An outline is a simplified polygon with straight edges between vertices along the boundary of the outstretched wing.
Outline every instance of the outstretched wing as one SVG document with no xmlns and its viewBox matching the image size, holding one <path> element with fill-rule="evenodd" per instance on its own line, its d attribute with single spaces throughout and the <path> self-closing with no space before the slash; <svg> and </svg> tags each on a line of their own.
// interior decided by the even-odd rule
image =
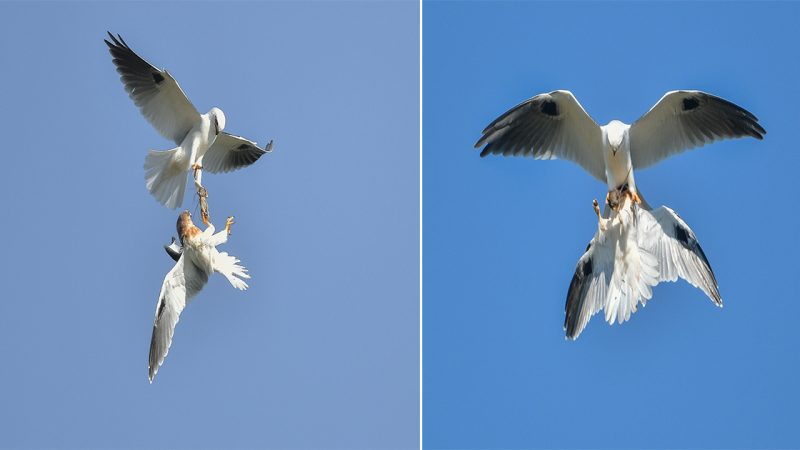
<svg viewBox="0 0 800 450">
<path fill-rule="evenodd" d="M 262 149 L 254 142 L 241 137 L 222 132 L 216 138 L 213 144 L 203 158 L 203 169 L 212 173 L 228 172 L 251 165 L 255 162 L 263 155 L 272 151 L 272 140 Z"/>
<path fill-rule="evenodd" d="M 578 164 L 599 180 L 606 182 L 605 166 L 602 150 L 602 131 L 569 91 L 560 90 L 549 93 L 540 94 L 514 107 L 496 119 L 483 130 L 483 134 L 474 147 L 479 148 L 485 145 L 481 153 L 481 157 L 491 154 L 501 154 L 505 156 L 531 156 L 537 159 L 566 159 Z"/>
<path fill-rule="evenodd" d="M 673 91 L 666 94 L 643 116 L 632 125 L 629 131 L 632 163 L 634 169 L 648 167 L 674 154 L 719 140 L 749 136 L 761 140 L 766 132 L 755 116 L 746 110 L 721 98 L 699 91 Z"/>
<path fill-rule="evenodd" d="M 577 338 L 587 324 L 590 318 L 602 309 L 605 305 L 614 269 L 615 256 L 614 251 L 614 237 L 601 239 L 598 232 L 589 244 L 585 252 L 579 260 L 568 291 L 565 308 L 565 316 L 564 328 L 567 338 L 573 340 Z"/>
<path fill-rule="evenodd" d="M 718 306 L 722 306 L 722 301 L 718 288 L 717 282 L 709 262 L 693 232 L 683 220 L 672 210 L 666 206 L 662 206 L 651 212 L 656 221 L 645 226 L 644 237 L 645 247 L 658 259 L 660 276 L 658 281 L 676 281 L 679 277 L 700 289 Z"/>
<path fill-rule="evenodd" d="M 208 274 L 199 268 L 187 258 L 184 251 L 173 268 L 167 275 L 162 285 L 156 310 L 149 352 L 149 380 L 152 384 L 153 379 L 168 353 L 172 340 L 174 329 L 181 313 L 190 300 L 204 287 L 208 280 Z"/>
<path fill-rule="evenodd" d="M 189 100 L 173 77 L 165 70 L 161 70 L 154 67 L 131 50 L 120 36 L 115 37 L 109 32 L 108 34 L 112 41 L 103 40 L 108 46 L 115 65 L 126 90 L 143 115 L 158 131 L 163 136 L 179 145 L 192 127 L 200 118 L 199 113 Z"/>
</svg>

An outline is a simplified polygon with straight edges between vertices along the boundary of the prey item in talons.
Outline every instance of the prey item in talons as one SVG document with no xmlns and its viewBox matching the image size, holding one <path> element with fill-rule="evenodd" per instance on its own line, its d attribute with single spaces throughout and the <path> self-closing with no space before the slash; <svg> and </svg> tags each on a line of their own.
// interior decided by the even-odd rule
<svg viewBox="0 0 800 450">
<path fill-rule="evenodd" d="M 203 223 L 207 226 L 210 224 L 210 218 L 209 209 L 207 201 L 208 194 L 205 188 L 201 187 L 198 191 L 199 200 L 201 217 Z"/>
</svg>

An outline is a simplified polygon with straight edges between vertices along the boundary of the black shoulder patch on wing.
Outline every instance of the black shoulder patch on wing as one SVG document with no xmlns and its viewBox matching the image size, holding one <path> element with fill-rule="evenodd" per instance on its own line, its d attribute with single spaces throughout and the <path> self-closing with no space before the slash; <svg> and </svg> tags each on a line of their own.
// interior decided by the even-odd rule
<svg viewBox="0 0 800 450">
<path fill-rule="evenodd" d="M 693 240 L 685 228 L 677 224 L 674 227 L 676 239 L 687 249 L 692 250 L 694 238 Z"/>
<path fill-rule="evenodd" d="M 540 109 L 542 113 L 554 117 L 559 115 L 558 107 L 555 101 L 550 100 L 546 100 L 542 102 Z"/>
<path fill-rule="evenodd" d="M 160 302 L 159 308 L 157 314 L 157 320 L 160 319 L 161 316 L 165 307 L 166 302 L 165 299 L 161 299 L 163 300 Z"/>
<path fill-rule="evenodd" d="M 584 278 L 592 273 L 593 269 L 593 263 L 591 258 L 587 258 L 583 264 L 582 265 L 582 270 L 583 276 Z"/>
<path fill-rule="evenodd" d="M 577 329 L 580 312 L 586 299 L 585 297 L 588 286 L 586 282 L 587 278 L 591 276 L 593 269 L 592 258 L 587 258 L 579 261 L 572 279 L 568 290 L 565 308 L 565 318 L 564 327 L 567 339 L 575 339 L 580 331 Z"/>
<path fill-rule="evenodd" d="M 716 281 L 713 271 L 707 258 L 702 248 L 694 235 L 685 228 L 676 223 L 674 227 L 675 231 L 675 238 L 680 242 L 683 247 L 696 255 L 708 268 L 716 285 Z"/>
<path fill-rule="evenodd" d="M 698 107 L 699 106 L 699 102 L 696 98 L 692 97 L 688 97 L 690 98 L 684 98 L 683 101 L 683 110 L 686 111 L 690 111 Z"/>
<path fill-rule="evenodd" d="M 155 72 L 151 74 L 156 84 L 159 84 L 164 81 L 164 77 L 159 73 L 157 72 Z"/>
</svg>

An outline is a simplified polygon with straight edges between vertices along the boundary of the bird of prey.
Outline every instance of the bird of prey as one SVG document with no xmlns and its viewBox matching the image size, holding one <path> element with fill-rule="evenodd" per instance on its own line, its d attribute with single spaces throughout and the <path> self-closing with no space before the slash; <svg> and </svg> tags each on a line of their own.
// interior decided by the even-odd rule
<svg viewBox="0 0 800 450">
<path fill-rule="evenodd" d="M 120 35 L 114 36 L 109 32 L 110 41 L 105 40 L 125 89 L 142 114 L 161 135 L 175 143 L 177 147 L 164 151 L 149 151 L 144 163 L 146 188 L 159 202 L 169 208 L 174 209 L 182 205 L 189 170 L 193 170 L 196 190 L 201 197 L 208 195 L 202 185 L 202 169 L 215 173 L 229 172 L 252 164 L 264 154 L 272 150 L 272 140 L 262 149 L 253 141 L 224 132 L 226 121 L 225 116 L 219 108 L 214 107 L 205 114 L 200 114 L 184 93 L 172 75 L 165 70 L 156 68 L 136 54 L 125 42 Z M 203 221 L 208 221 L 204 214 Z"/>
<path fill-rule="evenodd" d="M 610 192 L 626 183 L 635 201 L 642 202 L 641 193 L 636 187 L 633 170 L 648 167 L 674 154 L 722 139 L 750 136 L 760 140 L 766 132 L 752 113 L 726 100 L 704 92 L 685 90 L 668 92 L 644 115 L 631 125 L 615 120 L 601 127 L 585 111 L 570 91 L 558 90 L 548 93 L 540 94 L 519 104 L 493 121 L 483 131 L 482 137 L 475 144 L 476 149 L 485 146 L 480 155 L 496 154 L 533 157 L 537 159 L 566 159 L 578 164 L 600 181 L 606 182 Z"/>
<path fill-rule="evenodd" d="M 232 216 L 227 219 L 225 230 L 215 234 L 215 229 L 211 222 L 203 232 L 193 223 L 191 215 L 187 210 L 178 215 L 177 230 L 181 244 L 180 248 L 173 242 L 169 247 L 168 253 L 176 260 L 176 264 L 166 276 L 161 288 L 155 314 L 149 353 L 149 378 L 150 384 L 169 351 L 175 327 L 184 308 L 204 286 L 213 272 L 221 273 L 236 289 L 245 290 L 249 287 L 244 280 L 250 278 L 246 268 L 239 264 L 239 259 L 224 252 L 219 252 L 216 247 L 226 242 L 230 233 L 230 227 L 234 223 Z"/>
<path fill-rule="evenodd" d="M 596 199 L 593 204 L 599 222 L 597 231 L 578 263 L 567 294 L 564 328 L 568 339 L 576 339 L 593 315 L 604 309 L 606 321 L 610 323 L 627 321 L 640 302 L 644 305 L 652 296 L 652 287 L 663 281 L 675 281 L 680 278 L 699 288 L 718 306 L 722 307 L 722 301 L 715 276 L 705 255 L 692 230 L 672 209 L 662 206 L 652 211 L 639 207 L 627 186 L 623 185 L 622 189 L 610 192 L 610 214 L 608 219 L 602 218 Z"/>
</svg>

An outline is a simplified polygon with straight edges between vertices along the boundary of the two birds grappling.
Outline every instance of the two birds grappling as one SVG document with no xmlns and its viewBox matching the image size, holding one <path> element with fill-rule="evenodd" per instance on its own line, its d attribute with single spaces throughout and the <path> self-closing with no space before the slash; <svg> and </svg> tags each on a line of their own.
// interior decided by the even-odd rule
<svg viewBox="0 0 800 450">
<path fill-rule="evenodd" d="M 144 117 L 163 136 L 176 144 L 175 148 L 164 151 L 149 151 L 144 163 L 146 187 L 158 202 L 171 209 L 182 206 L 189 172 L 193 172 L 194 184 L 199 199 L 201 218 L 207 228 L 202 231 L 194 224 L 190 213 L 186 210 L 179 215 L 177 225 L 180 247 L 173 241 L 165 250 L 177 263 L 166 276 L 159 294 L 150 345 L 148 375 L 151 383 L 170 348 L 175 326 L 183 309 L 204 286 L 212 273 L 217 272 L 224 276 L 235 289 L 244 290 L 249 286 L 242 280 L 251 278 L 238 259 L 224 252 L 219 252 L 216 247 L 227 242 L 233 220 L 232 216 L 227 219 L 224 231 L 216 232 L 210 218 L 207 200 L 208 192 L 202 184 L 202 172 L 221 173 L 233 171 L 250 165 L 272 149 L 272 140 L 262 149 L 255 142 L 225 132 L 227 118 L 219 108 L 215 107 L 201 115 L 186 96 L 176 81 L 166 70 L 158 69 L 137 55 L 120 36 L 108 33 L 110 40 L 105 41 L 125 89 Z"/>
<path fill-rule="evenodd" d="M 481 155 L 530 156 L 536 159 L 565 159 L 575 162 L 609 187 L 603 215 L 596 200 L 592 203 L 598 218 L 598 230 L 578 262 L 567 294 L 564 328 L 567 338 L 576 339 L 593 315 L 604 309 L 608 323 L 627 321 L 640 303 L 645 304 L 652 296 L 652 287 L 663 281 L 676 281 L 679 277 L 700 289 L 719 307 L 722 303 L 715 275 L 692 230 L 673 210 L 665 206 L 653 209 L 645 200 L 635 182 L 634 171 L 651 166 L 674 154 L 719 140 L 744 137 L 762 139 L 766 132 L 752 113 L 728 101 L 705 92 L 686 90 L 668 92 L 645 114 L 631 125 L 615 120 L 601 127 L 586 112 L 570 91 L 559 90 L 538 95 L 519 104 L 497 118 L 485 128 L 475 147 L 482 148 Z"/>
</svg>

